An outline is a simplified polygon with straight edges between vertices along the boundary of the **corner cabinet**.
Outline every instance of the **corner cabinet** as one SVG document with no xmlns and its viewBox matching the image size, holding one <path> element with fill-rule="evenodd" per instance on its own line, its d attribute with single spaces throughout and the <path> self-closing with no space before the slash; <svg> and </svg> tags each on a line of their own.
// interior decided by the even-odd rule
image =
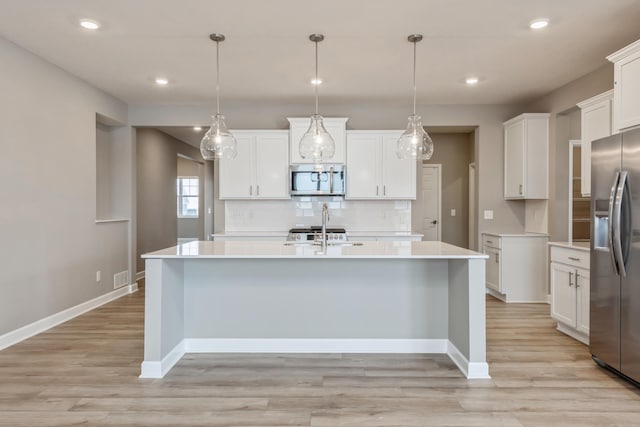
<svg viewBox="0 0 640 427">
<path fill-rule="evenodd" d="M 396 153 L 397 141 L 403 131 L 348 131 L 346 139 L 347 153 L 346 165 L 347 181 L 345 199 L 416 199 L 416 160 L 401 160 L 397 158 Z"/>
<path fill-rule="evenodd" d="M 640 98 L 637 93 L 640 93 L 640 40 L 635 42 L 608 56 L 607 59 L 614 63 L 614 106 L 613 125 L 614 133 L 624 129 L 640 125 Z"/>
<path fill-rule="evenodd" d="M 558 322 L 556 329 L 584 343 L 589 344 L 590 281 L 589 270 L 590 256 L 588 248 L 579 248 L 567 245 L 552 244 L 550 248 L 551 257 L 550 269 L 551 289 L 551 317 Z"/>
<path fill-rule="evenodd" d="M 219 199 L 289 199 L 289 131 L 281 131 L 267 130 L 265 131 L 232 131 L 237 140 L 238 154 L 235 159 L 219 159 Z"/>
<path fill-rule="evenodd" d="M 591 185 L 591 142 L 597 139 L 612 135 L 612 107 L 614 92 L 615 91 L 611 90 L 593 97 L 577 104 L 581 111 L 581 193 L 583 197 L 589 197 Z"/>
<path fill-rule="evenodd" d="M 508 200 L 515 199 L 548 199 L 548 157 L 549 135 L 549 114 L 543 113 L 526 113 L 518 116 L 504 123 L 504 198 Z"/>
<path fill-rule="evenodd" d="M 345 163 L 345 143 L 346 123 L 349 118 L 338 118 L 326 117 L 322 120 L 327 131 L 332 137 L 336 146 L 334 157 L 326 162 L 328 163 Z M 288 118 L 290 126 L 290 163 L 295 164 L 314 163 L 314 161 L 309 159 L 304 159 L 300 156 L 299 149 L 299 142 L 310 126 L 310 117 L 304 117 L 300 118 Z"/>
<path fill-rule="evenodd" d="M 547 270 L 548 266 L 547 249 L 548 236 L 544 234 L 502 234 L 482 233 L 482 252 L 490 257 L 486 262 L 486 287 L 489 294 L 508 303 L 522 303 L 547 302 Z"/>
</svg>

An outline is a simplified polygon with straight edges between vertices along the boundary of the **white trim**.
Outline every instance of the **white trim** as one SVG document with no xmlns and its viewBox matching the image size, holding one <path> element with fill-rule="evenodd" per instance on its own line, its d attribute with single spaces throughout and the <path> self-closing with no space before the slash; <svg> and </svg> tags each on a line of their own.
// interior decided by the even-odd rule
<svg viewBox="0 0 640 427">
<path fill-rule="evenodd" d="M 466 377 L 468 379 L 490 379 L 488 365 L 486 362 L 469 362 L 467 358 L 460 352 L 454 344 L 449 341 L 448 342 L 447 356 L 453 361 Z"/>
<path fill-rule="evenodd" d="M 96 224 L 109 223 L 124 222 L 128 222 L 131 220 L 128 218 L 114 218 L 112 219 L 96 219 L 95 222 Z"/>
<path fill-rule="evenodd" d="M 446 353 L 448 340 L 444 339 L 217 339 L 185 339 L 185 349 L 187 353 L 207 353 L 211 352 L 226 353 L 360 353 Z"/>
<path fill-rule="evenodd" d="M 76 317 L 123 296 L 131 293 L 137 291 L 137 283 L 132 285 L 122 287 L 93 299 L 74 306 L 42 319 L 9 332 L 0 336 L 0 350 L 4 349 Z"/>
<path fill-rule="evenodd" d="M 169 371 L 185 354 L 186 340 L 184 340 L 179 343 L 159 362 L 143 361 L 141 365 L 141 373 L 139 378 L 163 378 Z"/>
<path fill-rule="evenodd" d="M 569 336 L 581 342 L 586 345 L 589 345 L 589 336 L 572 328 L 572 327 L 568 326 L 561 322 L 557 322 L 557 330 L 560 332 Z"/>
<path fill-rule="evenodd" d="M 137 272 L 135 276 L 135 278 L 136 282 L 145 278 L 145 270 L 142 271 L 138 272 Z"/>
<path fill-rule="evenodd" d="M 487 362 L 469 362 L 465 356 L 448 339 L 243 339 L 214 339 L 185 339 L 177 345 L 160 361 L 144 361 L 141 366 L 140 378 L 163 378 L 180 359 L 187 353 L 411 353 L 446 354 L 468 379 L 490 379 Z"/>
<path fill-rule="evenodd" d="M 438 178 L 438 190 L 437 203 L 438 205 L 436 222 L 437 220 L 437 236 L 436 240 L 442 240 L 442 164 L 423 163 L 422 165 L 421 178 L 423 175 L 423 171 L 427 168 L 432 169 L 436 169 Z M 422 209 L 422 205 L 424 201 L 421 194 L 420 200 L 421 226 L 424 222 L 425 213 Z M 423 237 L 426 232 L 425 227 L 421 227 Z M 422 193 L 422 177 L 421 182 L 420 190 Z"/>
</svg>

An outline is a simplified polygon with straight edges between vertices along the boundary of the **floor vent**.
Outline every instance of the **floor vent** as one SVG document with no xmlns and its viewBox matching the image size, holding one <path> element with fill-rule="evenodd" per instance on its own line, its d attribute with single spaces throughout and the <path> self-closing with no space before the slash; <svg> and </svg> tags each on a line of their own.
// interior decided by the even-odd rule
<svg viewBox="0 0 640 427">
<path fill-rule="evenodd" d="M 123 271 L 115 274 L 114 275 L 113 283 L 114 289 L 116 289 L 129 284 L 129 275 L 128 271 Z"/>
</svg>

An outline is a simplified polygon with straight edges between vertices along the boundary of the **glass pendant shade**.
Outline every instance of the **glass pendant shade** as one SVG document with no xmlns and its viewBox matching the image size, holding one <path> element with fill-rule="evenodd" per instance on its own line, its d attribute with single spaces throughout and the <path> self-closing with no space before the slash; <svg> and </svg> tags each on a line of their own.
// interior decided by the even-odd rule
<svg viewBox="0 0 640 427">
<path fill-rule="evenodd" d="M 307 131 L 303 136 L 299 144 L 299 151 L 302 158 L 312 160 L 318 164 L 333 157 L 335 152 L 335 142 L 324 126 L 322 115 L 315 114 L 310 117 L 310 125 Z"/>
<path fill-rule="evenodd" d="M 408 119 L 408 125 L 406 129 L 398 140 L 396 154 L 399 159 L 409 159 L 428 160 L 432 157 L 434 150 L 433 141 L 423 127 L 421 121 L 421 117 L 416 115 L 411 115 Z"/>
<path fill-rule="evenodd" d="M 227 128 L 224 119 L 224 115 L 217 114 L 212 117 L 212 125 L 201 140 L 200 149 L 202 157 L 206 160 L 213 160 L 223 158 L 235 158 L 237 155 L 237 142 L 234 136 Z"/>
</svg>

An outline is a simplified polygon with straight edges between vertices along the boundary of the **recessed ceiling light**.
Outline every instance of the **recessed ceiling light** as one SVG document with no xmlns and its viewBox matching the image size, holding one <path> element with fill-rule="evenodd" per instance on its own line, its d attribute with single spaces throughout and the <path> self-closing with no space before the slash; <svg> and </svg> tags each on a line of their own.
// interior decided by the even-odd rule
<svg viewBox="0 0 640 427">
<path fill-rule="evenodd" d="M 542 19 L 537 19 L 533 20 L 530 24 L 530 28 L 533 29 L 541 29 L 547 27 L 549 23 L 549 20 L 545 18 L 540 18 Z"/>
<path fill-rule="evenodd" d="M 96 30 L 100 28 L 100 23 L 94 20 L 88 19 L 81 19 L 80 21 L 80 25 L 84 28 L 90 30 Z"/>
<path fill-rule="evenodd" d="M 474 85 L 478 83 L 479 81 L 480 80 L 476 77 L 469 77 L 465 79 L 465 83 L 468 85 Z"/>
<path fill-rule="evenodd" d="M 169 82 L 167 78 L 159 77 L 155 79 L 155 83 L 160 86 L 166 86 Z"/>
<path fill-rule="evenodd" d="M 194 131 L 199 132 L 202 130 L 202 127 L 198 126 L 195 126 L 193 129 Z"/>
<path fill-rule="evenodd" d="M 312 85 L 318 85 L 322 84 L 323 80 L 319 78 L 317 79 L 313 78 L 315 79 L 311 79 L 311 81 L 310 81 Z"/>
</svg>

